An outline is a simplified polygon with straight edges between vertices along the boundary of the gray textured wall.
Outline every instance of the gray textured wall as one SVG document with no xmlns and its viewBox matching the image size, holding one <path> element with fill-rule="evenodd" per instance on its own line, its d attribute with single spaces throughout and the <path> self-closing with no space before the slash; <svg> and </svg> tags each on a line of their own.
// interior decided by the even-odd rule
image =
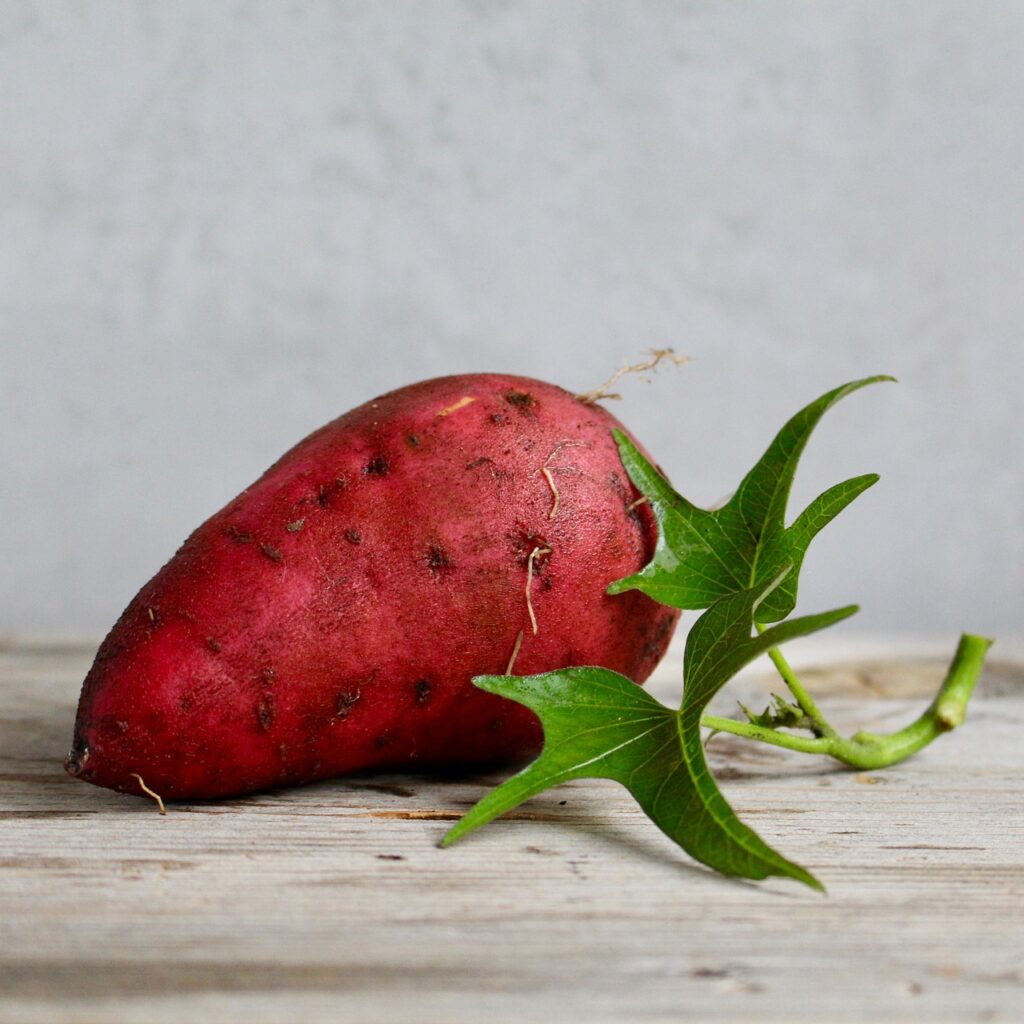
<svg viewBox="0 0 1024 1024">
<path fill-rule="evenodd" d="M 865 609 L 849 630 L 1021 632 L 1024 549 L 1020 386 L 1024 360 L 1024 4 L 1007 2 L 366 3 L 6 2 L 0 8 L 0 320 L 2 419 L 0 626 L 103 628 L 191 529 L 311 428 L 375 394 L 425 376 L 479 369 L 514 371 L 585 390 L 649 346 L 671 344 L 696 358 L 690 366 L 632 386 L 617 412 L 644 438 L 685 494 L 708 503 L 729 490 L 787 414 L 831 385 L 867 372 L 892 371 L 902 382 L 856 395 L 830 417 L 811 446 L 797 490 L 803 499 L 844 475 L 876 468 L 884 479 L 820 539 L 805 574 L 804 609 L 861 598 Z"/>
</svg>

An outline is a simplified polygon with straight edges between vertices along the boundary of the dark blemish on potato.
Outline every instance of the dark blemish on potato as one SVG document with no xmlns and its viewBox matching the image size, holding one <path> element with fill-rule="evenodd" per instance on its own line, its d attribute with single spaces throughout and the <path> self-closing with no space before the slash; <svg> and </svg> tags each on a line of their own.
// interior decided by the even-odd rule
<svg viewBox="0 0 1024 1024">
<path fill-rule="evenodd" d="M 539 570 L 546 562 L 551 553 L 550 546 L 542 535 L 538 531 L 520 525 L 517 529 L 507 535 L 511 543 L 515 561 L 524 566 L 528 563 L 531 552 L 536 548 L 541 549 L 534 559 L 534 570 Z"/>
<path fill-rule="evenodd" d="M 403 861 L 406 859 L 403 855 L 393 854 L 376 854 L 376 859 L 387 861 Z"/>
<path fill-rule="evenodd" d="M 541 585 L 542 589 L 546 591 L 550 591 L 554 585 L 550 575 L 540 575 Z M 535 558 L 535 566 L 537 560 Z M 541 556 L 537 555 L 539 559 Z"/>
<path fill-rule="evenodd" d="M 497 412 L 490 414 L 489 419 L 491 422 L 497 425 L 501 425 L 505 423 L 507 419 L 501 412 Z"/>
<path fill-rule="evenodd" d="M 281 551 L 269 543 L 260 543 L 260 551 L 268 558 L 277 563 L 283 563 L 283 555 Z"/>
<path fill-rule="evenodd" d="M 335 705 L 335 713 L 334 717 L 337 719 L 346 719 L 351 709 L 358 703 L 361 698 L 361 690 L 354 691 L 342 691 L 337 694 Z"/>
<path fill-rule="evenodd" d="M 182 711 L 187 712 L 191 711 L 194 706 L 194 698 L 190 695 L 182 695 L 179 700 L 179 706 Z"/>
<path fill-rule="evenodd" d="M 381 749 L 387 746 L 392 742 L 393 738 L 390 734 L 386 733 L 376 736 L 374 743 L 376 748 Z"/>
<path fill-rule="evenodd" d="M 285 528 L 287 532 L 294 533 L 301 531 L 305 522 L 305 518 L 300 518 L 300 519 L 287 523 Z"/>
<path fill-rule="evenodd" d="M 356 545 L 360 544 L 362 540 L 362 536 L 359 530 L 353 528 L 349 528 L 344 531 L 344 538 L 349 542 Z"/>
<path fill-rule="evenodd" d="M 243 531 L 234 525 L 228 525 L 224 532 L 234 540 L 239 543 L 248 543 L 252 541 L 252 535 Z"/>
<path fill-rule="evenodd" d="M 369 461 L 363 468 L 364 475 L 382 477 L 386 475 L 390 472 L 390 464 L 384 456 L 378 455 Z"/>
<path fill-rule="evenodd" d="M 453 561 L 447 551 L 440 545 L 435 543 L 429 546 L 426 553 L 426 559 L 429 570 L 435 578 L 450 575 L 453 569 Z"/>
<path fill-rule="evenodd" d="M 538 405 L 537 401 L 533 396 L 526 392 L 508 392 L 503 396 L 506 401 L 522 415 L 533 416 L 533 409 Z"/>
<path fill-rule="evenodd" d="M 413 688 L 417 704 L 424 705 L 429 701 L 432 688 L 431 683 L 424 679 L 416 681 Z"/>
<path fill-rule="evenodd" d="M 214 653 L 220 653 L 222 649 L 221 643 L 215 638 L 211 636 L 205 639 L 206 646 Z"/>
<path fill-rule="evenodd" d="M 673 616 L 667 615 L 661 621 L 651 637 L 644 645 L 642 653 L 645 659 L 653 658 L 661 653 L 667 643 L 674 624 Z"/>
<path fill-rule="evenodd" d="M 506 478 L 510 475 L 506 470 L 499 469 L 492 458 L 485 456 L 480 456 L 465 465 L 466 470 L 473 470 L 484 465 L 493 480 L 499 480 Z"/>
<path fill-rule="evenodd" d="M 322 483 L 318 486 L 316 500 L 320 507 L 326 507 L 330 505 L 333 491 L 344 492 L 348 486 L 348 479 L 343 475 L 338 477 L 331 483 Z"/>
<path fill-rule="evenodd" d="M 274 710 L 273 699 L 269 694 L 258 702 L 255 707 L 255 712 L 258 726 L 263 731 L 267 731 L 271 728 L 274 718 Z"/>
<path fill-rule="evenodd" d="M 277 674 L 275 669 L 271 666 L 266 666 L 261 672 L 260 677 L 261 685 L 265 687 L 269 687 L 275 682 Z"/>
<path fill-rule="evenodd" d="M 418 447 L 421 442 L 419 436 L 414 433 L 411 433 L 406 436 L 406 440 L 408 444 L 412 447 Z"/>
<path fill-rule="evenodd" d="M 637 500 L 631 492 L 625 485 L 621 477 L 616 471 L 611 471 L 609 481 L 617 496 L 622 502 L 627 515 L 637 526 L 642 526 L 642 518 L 638 508 Z"/>
<path fill-rule="evenodd" d="M 118 720 L 114 723 L 119 732 L 123 734 L 127 732 L 129 727 L 128 722 L 123 720 Z M 187 710 L 189 709 L 184 707 L 184 702 L 187 698 L 182 701 L 183 710 Z"/>
<path fill-rule="evenodd" d="M 488 732 L 495 733 L 501 731 L 503 724 L 502 719 L 493 719 L 488 723 L 487 728 Z"/>
</svg>

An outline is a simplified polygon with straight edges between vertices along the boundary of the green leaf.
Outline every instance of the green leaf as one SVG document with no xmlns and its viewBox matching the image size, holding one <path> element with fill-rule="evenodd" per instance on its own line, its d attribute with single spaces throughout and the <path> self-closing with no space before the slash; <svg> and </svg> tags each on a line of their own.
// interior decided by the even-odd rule
<svg viewBox="0 0 1024 1024">
<path fill-rule="evenodd" d="M 773 580 L 787 564 L 793 567 L 782 584 L 766 598 L 759 612 L 759 622 L 773 622 L 785 618 L 795 607 L 800 568 L 807 549 L 814 536 L 860 494 L 879 480 L 875 473 L 858 476 L 827 489 L 806 508 L 787 529 L 785 524 L 786 506 L 799 458 L 815 426 L 827 410 L 847 395 L 871 383 L 895 380 L 882 374 L 849 383 L 825 394 L 788 421 L 724 507 L 713 511 L 698 508 L 678 493 L 621 431 L 614 431 L 624 466 L 632 480 L 650 502 L 660 530 L 653 558 L 640 572 L 612 583 L 607 589 L 612 595 L 636 588 L 661 603 L 684 609 L 704 609 L 726 595 Z"/>
<path fill-rule="evenodd" d="M 821 629 L 853 614 L 855 606 L 791 620 L 751 636 L 756 608 L 781 583 L 781 577 L 716 601 L 695 623 L 686 642 L 683 702 L 679 711 L 666 707 L 626 677 L 602 667 L 569 668 L 533 676 L 481 676 L 473 679 L 476 686 L 526 705 L 540 717 L 545 733 L 544 750 L 535 762 L 488 794 L 448 832 L 441 844 L 446 846 L 547 788 L 583 777 L 609 778 L 626 786 L 651 820 L 694 858 L 728 875 L 760 880 L 770 875 L 789 876 L 820 890 L 820 884 L 809 872 L 781 855 L 738 819 L 713 780 L 705 759 L 700 733 L 700 715 L 715 693 L 744 665 L 774 644 Z"/>
</svg>

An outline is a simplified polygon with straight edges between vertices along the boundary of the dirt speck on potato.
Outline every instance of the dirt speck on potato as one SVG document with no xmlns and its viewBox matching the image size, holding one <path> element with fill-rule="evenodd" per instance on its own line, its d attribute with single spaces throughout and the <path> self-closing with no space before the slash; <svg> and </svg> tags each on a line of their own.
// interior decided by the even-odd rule
<svg viewBox="0 0 1024 1024">
<path fill-rule="evenodd" d="M 284 559 L 282 552 L 279 549 L 268 543 L 260 543 L 260 551 L 268 558 L 277 563 L 282 563 Z"/>
<path fill-rule="evenodd" d="M 257 702 L 255 708 L 255 714 L 259 728 L 263 731 L 269 731 L 273 724 L 274 716 L 274 704 L 272 695 L 266 695 Z"/>
<path fill-rule="evenodd" d="M 524 391 L 509 391 L 504 396 L 505 400 L 518 412 L 523 415 L 529 416 L 533 416 L 533 410 L 537 407 L 538 403 L 535 397 L 529 393 Z"/>
<path fill-rule="evenodd" d="M 351 710 L 360 700 L 362 696 L 361 690 L 355 690 L 353 691 L 342 691 L 337 694 L 335 701 L 335 712 L 334 717 L 337 719 L 343 719 L 347 718 Z"/>
<path fill-rule="evenodd" d="M 426 562 L 431 575 L 437 578 L 450 575 L 454 567 L 453 558 L 439 543 L 433 543 L 426 550 Z"/>
</svg>

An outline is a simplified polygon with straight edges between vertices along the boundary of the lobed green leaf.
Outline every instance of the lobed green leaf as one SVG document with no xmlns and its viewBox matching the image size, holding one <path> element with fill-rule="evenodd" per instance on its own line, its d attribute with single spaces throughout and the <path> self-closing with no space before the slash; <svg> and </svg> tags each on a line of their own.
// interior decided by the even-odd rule
<svg viewBox="0 0 1024 1024">
<path fill-rule="evenodd" d="M 879 375 L 854 381 L 828 392 L 801 410 L 785 424 L 729 501 L 718 510 L 703 510 L 679 495 L 622 431 L 614 431 L 622 460 L 631 479 L 649 501 L 658 524 L 658 538 L 652 559 L 640 572 L 613 582 L 607 589 L 611 595 L 637 588 L 659 602 L 683 609 L 705 609 L 724 596 L 765 583 L 776 577 L 785 565 L 793 567 L 783 583 L 765 598 L 759 610 L 760 622 L 775 622 L 788 616 L 795 607 L 800 570 L 807 548 L 819 531 L 879 478 L 876 474 L 861 475 L 831 487 L 812 502 L 787 529 L 785 524 L 786 508 L 797 465 L 810 436 L 822 416 L 842 398 L 870 384 L 895 378 Z"/>
<path fill-rule="evenodd" d="M 651 820 L 693 857 L 725 874 L 754 879 L 775 875 L 789 876 L 815 888 L 822 888 L 813 875 L 772 848 L 738 818 L 714 782 L 706 762 L 700 735 L 700 717 L 708 702 L 742 666 L 774 644 L 819 630 L 854 613 L 854 607 L 791 620 L 752 636 L 756 609 L 782 581 L 783 576 L 718 600 L 695 622 L 686 644 L 683 701 L 678 712 L 663 705 L 626 677 L 601 667 L 577 667 L 531 676 L 483 676 L 473 679 L 477 687 L 524 704 L 540 717 L 545 733 L 544 749 L 536 761 L 487 795 L 447 833 L 441 845 L 448 845 L 535 795 L 559 783 L 582 777 L 608 778 L 625 785 Z"/>
</svg>

